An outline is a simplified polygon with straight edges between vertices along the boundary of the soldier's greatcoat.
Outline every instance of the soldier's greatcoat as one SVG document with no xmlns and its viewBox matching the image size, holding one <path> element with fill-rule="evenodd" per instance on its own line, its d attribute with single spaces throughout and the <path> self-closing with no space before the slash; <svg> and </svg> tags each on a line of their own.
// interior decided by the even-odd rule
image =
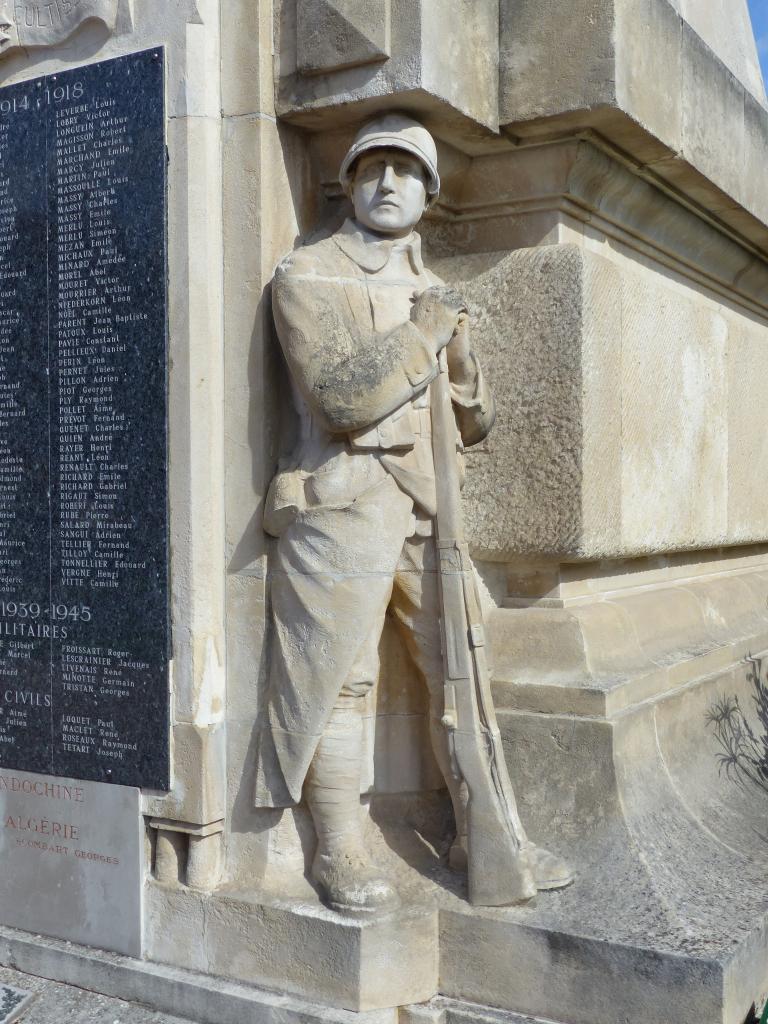
<svg viewBox="0 0 768 1024">
<path fill-rule="evenodd" d="M 400 559 L 409 538 L 431 534 L 435 492 L 428 390 L 439 369 L 431 344 L 409 318 L 414 298 L 440 280 L 423 267 L 417 233 L 404 240 L 380 239 L 348 220 L 335 235 L 291 253 L 279 266 L 273 284 L 274 318 L 291 377 L 299 423 L 299 440 L 291 458 L 284 460 L 268 494 L 264 528 L 280 538 L 269 578 L 273 628 L 267 701 L 258 739 L 256 805 L 286 807 L 300 801 L 303 781 L 332 709 L 342 692 L 360 694 L 375 678 L 375 652 Z M 458 449 L 484 439 L 494 420 L 493 402 L 477 365 L 473 386 L 453 389 Z"/>
</svg>

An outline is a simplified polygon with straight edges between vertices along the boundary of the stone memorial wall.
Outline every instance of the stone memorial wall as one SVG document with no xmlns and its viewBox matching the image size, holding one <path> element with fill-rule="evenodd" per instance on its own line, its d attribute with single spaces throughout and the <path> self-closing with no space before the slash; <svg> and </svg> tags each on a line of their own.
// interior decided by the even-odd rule
<svg viewBox="0 0 768 1024">
<path fill-rule="evenodd" d="M 100 781 L 165 788 L 168 782 L 166 404 L 165 161 L 162 50 L 152 50 L 0 90 L 0 762 L 3 766 Z"/>
<path fill-rule="evenodd" d="M 134 1000 L 202 1024 L 251 1020 L 289 1024 L 508 1024 L 524 1019 L 579 1024 L 742 1024 L 759 1018 L 768 993 L 768 795 L 764 775 L 768 696 L 768 453 L 761 385 L 768 375 L 768 113 L 744 0 L 188 0 L 0 0 L 0 858 L 0 964 Z M 447 383 L 465 450 L 466 485 L 458 499 Z"/>
</svg>

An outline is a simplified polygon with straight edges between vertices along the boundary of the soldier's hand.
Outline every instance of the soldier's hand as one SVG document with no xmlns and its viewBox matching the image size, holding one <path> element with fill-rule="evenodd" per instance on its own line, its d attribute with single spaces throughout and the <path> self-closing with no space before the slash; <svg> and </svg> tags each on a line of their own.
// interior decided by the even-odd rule
<svg viewBox="0 0 768 1024">
<path fill-rule="evenodd" d="M 411 319 L 424 335 L 433 343 L 436 355 L 453 339 L 461 317 L 467 313 L 467 304 L 461 295 L 450 286 L 433 286 L 418 296 L 414 302 L 411 313 Z"/>
<path fill-rule="evenodd" d="M 455 331 L 446 351 L 450 376 L 453 382 L 462 386 L 466 386 L 474 383 L 477 376 L 477 370 L 472 356 L 470 342 L 469 319 L 468 314 L 461 314 Z"/>
</svg>

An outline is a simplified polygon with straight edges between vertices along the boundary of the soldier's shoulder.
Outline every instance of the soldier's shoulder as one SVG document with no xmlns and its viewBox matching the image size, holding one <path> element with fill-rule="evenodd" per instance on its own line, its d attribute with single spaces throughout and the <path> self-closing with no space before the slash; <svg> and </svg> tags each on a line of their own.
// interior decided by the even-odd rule
<svg viewBox="0 0 768 1024">
<path fill-rule="evenodd" d="M 276 281 L 288 279 L 300 276 L 325 276 L 337 269 L 341 254 L 330 236 L 320 240 L 299 246 L 281 260 L 275 272 Z"/>
</svg>

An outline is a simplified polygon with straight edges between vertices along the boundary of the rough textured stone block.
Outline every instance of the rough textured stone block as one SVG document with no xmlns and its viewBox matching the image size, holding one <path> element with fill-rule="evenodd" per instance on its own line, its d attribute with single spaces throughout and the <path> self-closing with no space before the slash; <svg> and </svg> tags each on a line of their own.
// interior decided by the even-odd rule
<svg viewBox="0 0 768 1024">
<path fill-rule="evenodd" d="M 751 502 L 749 449 L 744 444 L 744 408 L 752 410 L 751 431 L 762 413 L 753 405 L 750 380 L 729 367 L 763 336 L 761 328 L 745 316 L 675 283 L 660 273 L 627 261 L 609 260 L 577 245 L 566 244 L 488 256 L 479 269 L 470 257 L 444 260 L 440 269 L 461 287 L 471 303 L 474 343 L 498 403 L 498 424 L 490 438 L 467 455 L 466 515 L 474 550 L 482 559 L 501 560 L 527 555 L 588 559 L 637 557 L 644 554 L 760 541 L 764 535 L 763 505 Z"/>
<path fill-rule="evenodd" d="M 362 4 L 357 0 L 303 0 L 297 6 L 297 55 L 298 69 L 302 74 L 324 73 L 345 67 L 359 66 L 386 60 L 390 55 L 390 0 L 366 0 Z"/>
<path fill-rule="evenodd" d="M 513 253 L 463 288 L 471 303 L 473 342 L 497 400 L 498 421 L 490 438 L 467 455 L 468 477 L 464 493 L 466 514 L 471 540 L 480 557 L 499 557 L 501 553 L 528 550 L 544 553 L 579 548 L 581 533 L 581 348 L 583 307 L 583 254 L 574 246 L 558 246 Z"/>
<path fill-rule="evenodd" d="M 283 0 L 278 21 L 279 82 L 276 110 L 288 120 L 316 127 L 324 123 L 319 112 L 329 112 L 334 125 L 359 120 L 374 109 L 398 107 L 431 112 L 439 135 L 451 124 L 463 123 L 463 133 L 478 134 L 477 124 L 495 129 L 498 125 L 498 0 L 386 0 L 368 0 L 363 4 L 340 0 L 314 0 L 310 3 Z M 467 117 L 476 124 L 468 127 Z"/>
</svg>

